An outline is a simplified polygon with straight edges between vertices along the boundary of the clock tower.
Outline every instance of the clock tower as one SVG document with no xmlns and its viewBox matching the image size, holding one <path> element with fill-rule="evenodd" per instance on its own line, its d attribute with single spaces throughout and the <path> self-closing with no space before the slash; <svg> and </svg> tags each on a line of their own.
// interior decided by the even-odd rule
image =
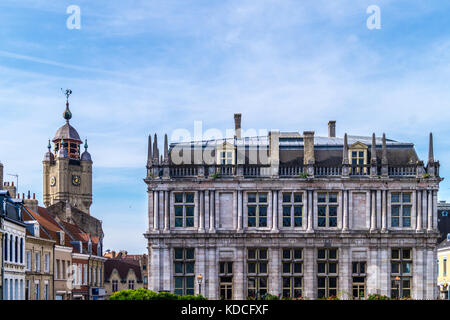
<svg viewBox="0 0 450 320">
<path fill-rule="evenodd" d="M 43 162 L 43 197 L 44 205 L 48 207 L 60 202 L 69 204 L 73 207 L 85 213 L 90 214 L 90 207 L 92 203 L 92 160 L 88 150 L 87 140 L 85 140 L 84 147 L 85 151 L 81 154 L 80 150 L 83 144 L 77 131 L 69 122 L 72 116 L 69 106 L 68 98 L 72 92 L 71 90 L 66 90 L 66 107 L 62 117 L 67 121 L 63 126 L 58 129 L 52 141 L 54 153 L 52 149 L 51 141 L 48 142 L 48 152 L 45 154 Z"/>
</svg>

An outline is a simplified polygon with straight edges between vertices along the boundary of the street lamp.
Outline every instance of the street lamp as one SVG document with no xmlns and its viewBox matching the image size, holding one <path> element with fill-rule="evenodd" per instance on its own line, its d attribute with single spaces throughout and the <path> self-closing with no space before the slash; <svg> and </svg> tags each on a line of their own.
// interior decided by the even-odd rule
<svg viewBox="0 0 450 320">
<path fill-rule="evenodd" d="M 400 285 L 400 280 L 401 280 L 399 276 L 396 276 L 394 280 L 395 283 L 397 287 L 398 291 L 398 296 L 400 299 L 401 294 Z"/>
<path fill-rule="evenodd" d="M 197 277 L 197 281 L 199 286 L 199 293 L 201 296 L 201 285 L 203 278 L 203 277 L 200 273 Z"/>
</svg>

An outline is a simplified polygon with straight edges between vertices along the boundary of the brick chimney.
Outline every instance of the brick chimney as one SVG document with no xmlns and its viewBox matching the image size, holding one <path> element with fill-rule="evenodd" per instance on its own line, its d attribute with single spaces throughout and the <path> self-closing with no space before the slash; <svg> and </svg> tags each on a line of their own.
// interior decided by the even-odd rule
<svg viewBox="0 0 450 320">
<path fill-rule="evenodd" d="M 236 113 L 235 115 L 234 113 L 235 130 L 235 137 L 240 139 L 241 137 L 241 115 L 240 113 Z"/>
<path fill-rule="evenodd" d="M 29 190 L 28 193 L 27 198 L 24 199 L 24 205 L 33 211 L 37 213 L 38 211 L 38 201 L 35 196 L 35 193 L 33 193 L 33 197 L 31 199 L 30 192 Z"/>
<path fill-rule="evenodd" d="M 304 150 L 304 163 L 305 165 L 310 164 L 314 164 L 315 162 L 314 149 L 314 131 L 305 131 L 303 132 Z"/>
<path fill-rule="evenodd" d="M 330 120 L 328 123 L 328 137 L 333 138 L 337 137 L 336 136 L 336 121 L 334 120 Z"/>
</svg>

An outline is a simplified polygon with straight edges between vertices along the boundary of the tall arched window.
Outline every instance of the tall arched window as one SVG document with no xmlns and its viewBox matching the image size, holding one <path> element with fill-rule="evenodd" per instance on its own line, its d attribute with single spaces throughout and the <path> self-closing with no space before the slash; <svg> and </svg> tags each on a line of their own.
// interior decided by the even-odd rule
<svg viewBox="0 0 450 320">
<path fill-rule="evenodd" d="M 8 234 L 5 234 L 4 241 L 4 249 L 5 261 L 8 261 L 8 241 L 9 239 Z"/>
<path fill-rule="evenodd" d="M 10 252 L 9 259 L 10 262 L 13 262 L 13 244 L 14 238 L 11 234 L 10 236 L 9 243 L 10 247 L 9 245 L 10 249 L 9 247 Z"/>
<path fill-rule="evenodd" d="M 18 250 L 19 245 L 19 241 L 17 235 L 15 238 L 15 260 L 14 260 L 17 264 L 19 261 L 18 259 L 19 255 L 19 248 Z"/>
<path fill-rule="evenodd" d="M 21 238 L 20 241 L 20 263 L 23 264 L 24 251 L 23 248 L 24 250 L 23 246 L 24 248 L 23 243 L 23 238 Z"/>
</svg>

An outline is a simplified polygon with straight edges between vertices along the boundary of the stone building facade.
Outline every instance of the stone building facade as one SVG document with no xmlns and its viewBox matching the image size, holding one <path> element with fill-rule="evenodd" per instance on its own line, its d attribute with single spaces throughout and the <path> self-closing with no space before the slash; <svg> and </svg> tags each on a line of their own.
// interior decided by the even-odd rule
<svg viewBox="0 0 450 320">
<path fill-rule="evenodd" d="M 150 136 L 146 181 L 148 194 L 148 229 L 145 234 L 149 251 L 149 288 L 158 291 L 169 291 L 181 294 L 201 293 L 212 299 L 244 299 L 269 293 L 283 296 L 316 298 L 336 296 L 347 299 L 362 298 L 375 293 L 398 297 L 409 296 L 416 299 L 433 299 L 437 297 L 436 274 L 437 211 L 437 194 L 440 180 L 438 163 L 434 158 L 431 133 L 427 166 L 418 158 L 413 144 L 394 141 L 385 137 L 336 136 L 335 122 L 330 120 L 328 137 L 317 137 L 312 131 L 298 132 L 270 131 L 267 136 L 249 138 L 241 136 L 240 115 L 235 115 L 235 137 L 228 139 L 169 144 L 165 135 L 164 154 L 160 156 L 156 134 L 152 145 Z"/>
</svg>

